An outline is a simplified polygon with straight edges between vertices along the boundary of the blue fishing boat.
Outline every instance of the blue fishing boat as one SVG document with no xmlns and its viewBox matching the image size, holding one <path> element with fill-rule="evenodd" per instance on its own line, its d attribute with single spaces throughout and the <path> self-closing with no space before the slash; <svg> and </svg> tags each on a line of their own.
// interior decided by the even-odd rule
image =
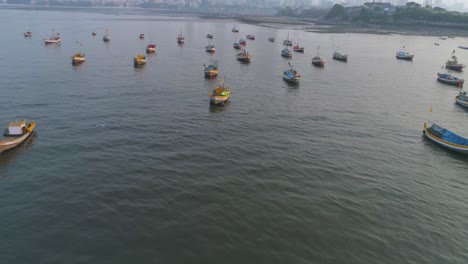
<svg viewBox="0 0 468 264">
<path fill-rule="evenodd" d="M 423 133 L 425 137 L 439 145 L 448 149 L 454 151 L 461 153 L 468 154 L 468 139 L 460 136 L 442 127 L 435 124 L 428 126 L 428 124 L 424 123 L 424 128 Z"/>
<path fill-rule="evenodd" d="M 438 81 L 446 84 L 453 85 L 457 86 L 461 88 L 463 86 L 464 82 L 464 80 L 448 74 L 442 73 L 444 74 L 438 73 L 438 77 L 437 79 Z"/>
<path fill-rule="evenodd" d="M 414 56 L 414 54 L 409 54 L 408 52 L 402 51 L 398 51 L 396 54 L 396 58 L 398 59 L 412 61 Z"/>
<path fill-rule="evenodd" d="M 341 54 L 340 52 L 335 51 L 333 54 L 333 59 L 341 61 L 347 62 L 348 56 L 348 55 Z"/>
<path fill-rule="evenodd" d="M 455 99 L 456 103 L 464 107 L 468 108 L 468 95 L 467 91 L 461 91 L 458 96 L 455 97 Z"/>
<path fill-rule="evenodd" d="M 281 55 L 282 57 L 291 58 L 292 56 L 292 54 L 291 50 L 290 50 L 287 48 L 286 48 L 281 51 Z"/>
<path fill-rule="evenodd" d="M 300 80 L 301 77 L 289 62 L 290 69 L 283 72 L 283 80 L 284 80 L 291 83 L 298 84 Z"/>
</svg>

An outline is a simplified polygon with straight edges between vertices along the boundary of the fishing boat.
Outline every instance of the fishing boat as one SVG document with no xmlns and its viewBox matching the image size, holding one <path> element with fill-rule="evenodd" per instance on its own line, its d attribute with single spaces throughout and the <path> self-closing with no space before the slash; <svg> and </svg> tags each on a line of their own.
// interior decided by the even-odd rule
<svg viewBox="0 0 468 264">
<path fill-rule="evenodd" d="M 207 45 L 205 48 L 206 52 L 214 53 L 215 51 L 215 46 L 211 44 Z"/>
<path fill-rule="evenodd" d="M 154 44 L 150 44 L 148 45 L 147 46 L 146 51 L 148 54 L 151 53 L 155 53 L 156 51 L 156 45 Z"/>
<path fill-rule="evenodd" d="M 146 59 L 145 55 L 141 54 L 139 54 L 134 58 L 133 62 L 134 60 L 134 64 L 135 66 L 144 65 L 146 63 Z"/>
<path fill-rule="evenodd" d="M 139 39 L 144 39 L 145 37 L 145 36 L 142 32 L 139 36 Z"/>
<path fill-rule="evenodd" d="M 315 66 L 320 67 L 324 67 L 325 62 L 320 56 L 316 56 L 312 58 L 312 64 Z"/>
<path fill-rule="evenodd" d="M 304 47 L 302 47 L 297 44 L 293 47 L 293 51 L 298 52 L 299 52 L 303 53 L 304 51 Z"/>
<path fill-rule="evenodd" d="M 92 32 L 92 36 L 96 36 L 98 34 L 96 32 Z"/>
<path fill-rule="evenodd" d="M 468 139 L 460 136 L 451 131 L 440 126 L 436 124 L 432 124 L 430 127 L 428 124 L 424 123 L 424 128 L 423 133 L 426 138 L 439 145 L 453 151 L 461 153 L 468 154 Z"/>
<path fill-rule="evenodd" d="M 244 49 L 244 50 L 236 55 L 237 60 L 243 62 L 250 62 L 251 58 L 252 58 L 251 54 Z"/>
<path fill-rule="evenodd" d="M 347 62 L 348 58 L 348 55 L 343 54 L 339 53 L 341 52 L 335 51 L 333 54 L 332 58 L 335 60 Z"/>
<path fill-rule="evenodd" d="M 396 58 L 398 59 L 412 61 L 414 56 L 414 54 L 409 54 L 408 52 L 402 51 L 398 51 L 396 54 Z"/>
<path fill-rule="evenodd" d="M 185 38 L 182 33 L 182 31 L 177 37 L 177 43 L 180 44 L 184 44 L 185 40 Z"/>
<path fill-rule="evenodd" d="M 275 37 L 269 37 L 268 40 L 270 42 L 275 42 Z"/>
<path fill-rule="evenodd" d="M 446 40 L 446 37 L 439 37 L 440 40 Z"/>
<path fill-rule="evenodd" d="M 237 33 L 239 32 L 239 28 L 238 30 L 235 25 L 232 30 L 232 32 Z"/>
<path fill-rule="evenodd" d="M 458 46 L 458 48 L 463 49 L 468 49 L 468 46 Z"/>
<path fill-rule="evenodd" d="M 61 39 L 59 33 L 56 33 L 56 34 L 52 36 L 49 38 L 44 38 L 44 44 L 56 44 L 61 42 Z"/>
<path fill-rule="evenodd" d="M 209 94 L 210 102 L 212 104 L 217 105 L 221 104 L 222 105 L 228 101 L 230 96 L 230 91 L 228 87 L 225 83 L 225 82 L 220 81 L 220 82 L 214 90 Z"/>
<path fill-rule="evenodd" d="M 82 52 L 78 52 L 72 56 L 72 62 L 73 64 L 77 64 L 81 63 L 85 61 L 85 54 L 81 53 Z"/>
<path fill-rule="evenodd" d="M 211 39 L 213 39 L 213 35 L 211 34 L 207 34 L 206 38 Z"/>
<path fill-rule="evenodd" d="M 439 46 L 441 44 L 437 43 L 434 43 L 434 45 Z"/>
<path fill-rule="evenodd" d="M 214 77 L 218 75 L 218 71 L 217 62 L 210 61 L 212 62 L 208 65 L 202 65 L 205 67 L 204 71 L 205 77 Z"/>
<path fill-rule="evenodd" d="M 28 123 L 26 119 L 22 121 L 14 121 L 8 124 L 8 125 L 4 130 L 3 135 L 0 135 L 0 153 L 15 147 L 23 142 L 30 136 L 33 131 L 35 127 L 35 121 Z"/>
<path fill-rule="evenodd" d="M 288 31 L 287 38 L 286 40 L 283 40 L 283 45 L 290 46 L 294 45 L 293 44 L 292 40 L 289 39 L 289 33 Z"/>
<path fill-rule="evenodd" d="M 241 49 L 241 45 L 237 42 L 236 41 L 233 45 L 233 48 L 236 49 Z"/>
<path fill-rule="evenodd" d="M 283 80 L 290 83 L 298 84 L 301 78 L 301 77 L 293 67 L 289 62 L 290 69 L 283 72 Z"/>
<path fill-rule="evenodd" d="M 240 45 L 246 45 L 246 41 L 244 39 L 240 39 L 239 42 Z"/>
<path fill-rule="evenodd" d="M 282 57 L 291 58 L 292 56 L 292 54 L 291 50 L 290 50 L 287 48 L 286 48 L 281 51 L 281 55 Z"/>
<path fill-rule="evenodd" d="M 448 38 L 454 39 L 456 37 L 454 36 L 450 35 L 452 36 L 448 36 Z"/>
<path fill-rule="evenodd" d="M 255 40 L 255 35 L 247 35 L 246 38 L 250 40 Z"/>
<path fill-rule="evenodd" d="M 467 91 L 461 91 L 458 96 L 455 97 L 455 99 L 456 103 L 464 107 L 468 108 L 468 95 Z"/>
<path fill-rule="evenodd" d="M 110 42 L 110 38 L 108 34 L 105 34 L 103 37 L 103 41 L 106 42 Z"/>
<path fill-rule="evenodd" d="M 442 73 L 444 74 L 438 73 L 437 76 L 438 76 L 437 79 L 438 81 L 446 84 L 453 85 L 457 86 L 461 88 L 463 86 L 464 82 L 464 80 L 448 74 Z"/>
<path fill-rule="evenodd" d="M 24 32 L 24 37 L 31 37 L 32 35 L 32 33 L 28 31 L 26 32 Z"/>
<path fill-rule="evenodd" d="M 465 68 L 465 65 L 459 63 L 456 56 L 454 55 L 450 58 L 452 59 L 447 60 L 446 64 L 446 68 L 447 68 L 454 71 L 463 71 L 463 68 Z"/>
</svg>

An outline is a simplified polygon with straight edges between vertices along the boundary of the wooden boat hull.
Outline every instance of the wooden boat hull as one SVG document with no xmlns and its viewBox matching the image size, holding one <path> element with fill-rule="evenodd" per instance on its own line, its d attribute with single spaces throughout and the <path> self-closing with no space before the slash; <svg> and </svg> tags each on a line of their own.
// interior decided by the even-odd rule
<svg viewBox="0 0 468 264">
<path fill-rule="evenodd" d="M 147 48 L 146 51 L 148 53 L 155 53 L 156 51 L 156 49 L 154 48 Z"/>
<path fill-rule="evenodd" d="M 446 68 L 454 71 L 462 72 L 464 67 L 464 65 L 446 65 Z"/>
<path fill-rule="evenodd" d="M 213 49 L 206 49 L 206 52 L 211 53 L 215 53 L 215 48 L 211 48 Z"/>
<path fill-rule="evenodd" d="M 210 94 L 210 103 L 215 105 L 222 104 L 223 104 L 229 100 L 229 95 L 227 96 L 215 96 Z"/>
<path fill-rule="evenodd" d="M 218 71 L 216 70 L 211 70 L 209 71 L 205 71 L 205 77 L 214 77 L 218 75 Z"/>
<path fill-rule="evenodd" d="M 72 59 L 72 63 L 81 63 L 85 61 L 85 58 L 79 57 L 73 57 Z"/>
<path fill-rule="evenodd" d="M 249 57 L 237 57 L 237 60 L 241 62 L 250 62 L 251 60 L 251 58 Z"/>
<path fill-rule="evenodd" d="M 312 64 L 317 67 L 324 67 L 325 62 L 323 61 L 312 61 Z"/>
<path fill-rule="evenodd" d="M 404 56 L 400 56 L 396 55 L 396 58 L 402 60 L 412 61 L 414 56 L 415 55 Z"/>
<path fill-rule="evenodd" d="M 300 78 L 294 77 L 293 78 L 283 77 L 283 80 L 290 83 L 297 84 L 300 82 Z"/>
<path fill-rule="evenodd" d="M 431 141 L 439 145 L 448 149 L 459 153 L 468 154 L 468 146 L 464 146 L 451 143 L 443 140 L 431 134 L 427 129 L 426 124 L 425 125 L 423 132 L 424 136 Z"/>
<path fill-rule="evenodd" d="M 24 35 L 24 37 L 28 37 L 32 36 L 32 33 L 30 32 L 25 32 Z"/>
<path fill-rule="evenodd" d="M 456 96 L 455 99 L 456 103 L 461 106 L 468 108 L 468 101 L 461 100 L 459 96 Z"/>
<path fill-rule="evenodd" d="M 291 58 L 292 56 L 292 54 L 290 53 L 282 53 L 281 56 L 287 58 Z"/>
<path fill-rule="evenodd" d="M 458 46 L 458 48 L 463 49 L 467 49 L 468 51 L 468 47 L 466 46 Z"/>
<path fill-rule="evenodd" d="M 333 59 L 336 60 L 340 61 L 347 62 L 348 59 L 347 56 L 334 56 Z"/>
<path fill-rule="evenodd" d="M 4 138 L 1 140 L 0 141 L 0 153 L 4 152 L 17 146 L 23 142 L 30 136 L 32 132 L 28 133 L 27 133 L 19 137 L 12 139 L 14 138 Z"/>
<path fill-rule="evenodd" d="M 452 80 L 444 79 L 440 77 L 438 77 L 437 80 L 442 83 L 450 85 L 457 86 L 461 88 L 463 85 L 464 81 L 462 80 Z"/>
<path fill-rule="evenodd" d="M 269 42 L 275 42 L 275 38 L 269 38 L 269 40 L 268 38 Z"/>
<path fill-rule="evenodd" d="M 45 38 L 44 43 L 45 44 L 56 44 L 61 42 L 61 40 L 46 40 Z"/>
<path fill-rule="evenodd" d="M 142 65 L 146 64 L 146 60 L 140 60 L 134 59 L 134 65 Z"/>
<path fill-rule="evenodd" d="M 304 53 L 304 49 L 294 49 L 295 53 L 296 52 Z"/>
</svg>

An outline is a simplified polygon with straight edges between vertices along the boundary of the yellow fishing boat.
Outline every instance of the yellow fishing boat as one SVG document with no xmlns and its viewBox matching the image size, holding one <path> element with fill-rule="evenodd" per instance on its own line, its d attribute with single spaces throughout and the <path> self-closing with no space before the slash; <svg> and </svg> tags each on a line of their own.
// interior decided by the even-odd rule
<svg viewBox="0 0 468 264">
<path fill-rule="evenodd" d="M 72 63 L 79 64 L 77 63 L 81 63 L 85 61 L 85 54 L 84 54 L 80 52 L 76 53 L 73 57 L 72 55 Z"/>
<path fill-rule="evenodd" d="M 26 119 L 22 121 L 14 121 L 8 124 L 4 131 L 3 135 L 0 135 L 0 153 L 1 153 L 7 150 L 15 147 L 20 144 L 29 137 L 29 136 L 33 131 L 35 127 L 35 122 L 33 121 L 28 124 Z"/>
<path fill-rule="evenodd" d="M 230 95 L 230 91 L 228 87 L 225 83 L 221 81 L 213 91 L 209 94 L 210 102 L 215 105 L 222 104 L 226 103 L 229 99 Z"/>
<path fill-rule="evenodd" d="M 134 64 L 137 65 L 142 65 L 146 63 L 146 59 L 145 55 L 141 54 L 138 54 L 134 59 Z"/>
</svg>

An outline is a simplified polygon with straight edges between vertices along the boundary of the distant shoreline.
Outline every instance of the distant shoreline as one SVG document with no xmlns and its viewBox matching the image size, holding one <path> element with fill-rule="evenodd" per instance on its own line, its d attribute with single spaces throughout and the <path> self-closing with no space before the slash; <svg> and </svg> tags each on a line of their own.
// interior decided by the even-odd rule
<svg viewBox="0 0 468 264">
<path fill-rule="evenodd" d="M 241 15 L 233 13 L 221 13 L 213 14 L 210 10 L 182 9 L 133 8 L 111 7 L 77 7 L 55 6 L 39 6 L 15 5 L 1 4 L 0 9 L 6 10 L 10 9 L 17 10 L 33 10 L 72 11 L 85 12 L 89 11 L 97 13 L 112 14 L 127 14 L 152 16 L 167 15 L 176 15 L 193 16 L 203 19 L 229 19 L 238 21 L 242 23 L 278 29 L 289 29 L 302 30 L 308 32 L 335 34 L 345 33 L 386 35 L 393 34 L 423 36 L 449 36 L 468 37 L 468 25 L 461 24 L 439 23 L 434 23 L 423 21 L 413 21 L 393 23 L 363 22 L 336 22 L 318 19 L 308 18 L 276 16 L 272 15 Z"/>
</svg>

